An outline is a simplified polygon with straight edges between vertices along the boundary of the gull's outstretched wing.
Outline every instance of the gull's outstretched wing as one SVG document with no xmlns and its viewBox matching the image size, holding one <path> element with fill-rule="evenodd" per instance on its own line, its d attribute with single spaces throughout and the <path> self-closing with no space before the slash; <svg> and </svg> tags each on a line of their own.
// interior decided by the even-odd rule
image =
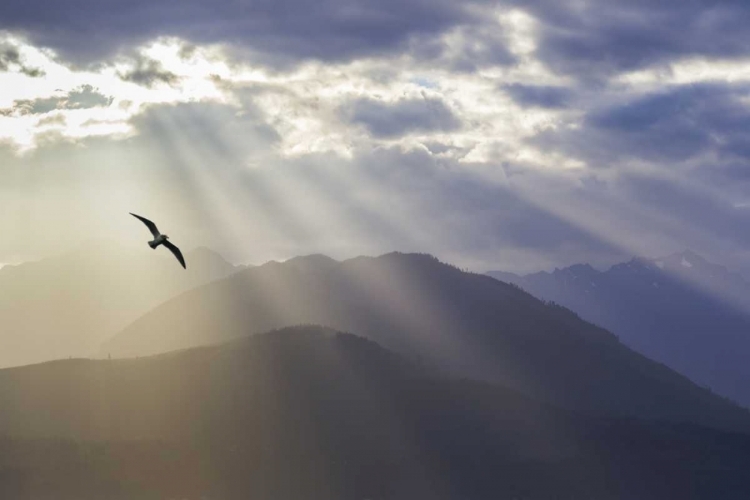
<svg viewBox="0 0 750 500">
<path fill-rule="evenodd" d="M 186 266 L 185 261 L 181 252 L 177 246 L 168 241 L 166 241 L 162 244 L 166 247 L 173 253 L 182 266 L 182 267 L 186 269 Z"/>
<path fill-rule="evenodd" d="M 160 234 L 160 233 L 155 224 L 151 221 L 145 218 L 135 214 L 131 213 L 129 214 L 131 215 L 142 221 L 148 228 L 154 237 L 155 238 L 157 238 Z"/>
</svg>

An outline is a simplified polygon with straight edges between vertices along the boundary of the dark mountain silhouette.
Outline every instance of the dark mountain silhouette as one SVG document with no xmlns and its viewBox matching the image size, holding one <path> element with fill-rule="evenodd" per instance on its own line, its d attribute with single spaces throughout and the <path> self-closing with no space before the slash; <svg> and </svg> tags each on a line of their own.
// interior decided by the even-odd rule
<svg viewBox="0 0 750 500">
<path fill-rule="evenodd" d="M 101 241 L 90 243 L 64 255 L 0 269 L 0 367 L 24 364 L 59 358 L 87 356 L 97 353 L 100 343 L 158 304 L 185 290 L 231 274 L 236 269 L 217 254 L 203 248 L 191 251 L 186 256 L 191 265 L 187 271 L 175 265 L 171 255 L 157 255 L 148 248 L 123 249 L 114 243 Z"/>
<path fill-rule="evenodd" d="M 707 261 L 693 252 L 686 251 L 658 259 L 637 258 L 600 272 L 587 265 L 578 265 L 548 273 L 544 272 L 521 276 L 499 272 L 488 273 L 500 280 L 516 284 L 541 299 L 553 301 L 571 309 L 586 319 L 602 326 L 617 334 L 624 343 L 688 376 L 699 383 L 750 408 L 750 364 L 746 361 L 750 348 L 750 284 L 740 276 Z"/>
<path fill-rule="evenodd" d="M 692 422 L 727 429 L 750 430 L 750 413 L 697 386 L 679 374 L 623 346 L 611 333 L 584 321 L 566 309 L 541 302 L 519 288 L 482 275 L 466 273 L 426 255 L 392 253 L 378 258 L 358 258 L 339 263 L 318 257 L 297 259 L 284 263 L 273 263 L 250 269 L 180 295 L 140 318 L 104 346 L 104 351 L 119 356 L 144 355 L 226 340 L 250 333 L 306 323 L 328 325 L 344 331 L 354 331 L 386 347 L 454 375 L 499 382 L 539 399 L 582 412 Z"/>
<path fill-rule="evenodd" d="M 742 498 L 750 486 L 750 437 L 689 425 L 584 419 L 530 399 L 514 391 L 484 383 L 447 379 L 361 338 L 310 325 L 243 338 L 233 342 L 139 359 L 117 360 L 68 360 L 0 371 L 0 435 L 9 436 L 0 440 L 0 494 L 3 498 L 110 499 L 128 498 L 315 499 L 384 498 L 482 499 L 486 498 L 581 499 Z"/>
</svg>

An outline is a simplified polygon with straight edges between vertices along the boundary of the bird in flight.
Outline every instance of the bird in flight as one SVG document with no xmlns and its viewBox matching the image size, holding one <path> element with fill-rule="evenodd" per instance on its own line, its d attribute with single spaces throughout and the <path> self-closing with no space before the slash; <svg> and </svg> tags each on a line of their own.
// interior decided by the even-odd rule
<svg viewBox="0 0 750 500">
<path fill-rule="evenodd" d="M 168 236 L 160 233 L 156 225 L 151 221 L 136 214 L 130 213 L 130 215 L 134 216 L 145 224 L 153 235 L 154 240 L 148 242 L 148 244 L 152 249 L 156 249 L 159 245 L 163 245 L 171 251 L 185 270 L 186 266 L 184 258 L 179 248 L 170 242 Z"/>
</svg>

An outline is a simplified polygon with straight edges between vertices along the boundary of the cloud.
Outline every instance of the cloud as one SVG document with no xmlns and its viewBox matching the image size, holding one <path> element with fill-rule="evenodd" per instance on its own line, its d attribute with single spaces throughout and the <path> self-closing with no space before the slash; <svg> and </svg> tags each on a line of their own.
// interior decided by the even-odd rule
<svg viewBox="0 0 750 500">
<path fill-rule="evenodd" d="M 725 0 L 706 2 L 683 2 L 679 0 L 624 2 L 617 0 L 586 0 L 579 2 L 559 2 L 548 0 L 533 0 L 529 2 L 515 2 L 518 6 L 531 12 L 543 25 L 537 49 L 537 56 L 555 70 L 585 80 L 660 64 L 679 58 L 694 56 L 721 57 L 747 57 L 750 44 L 750 35 L 746 28 L 750 20 L 750 5 L 740 0 Z"/>
<path fill-rule="evenodd" d="M 11 66 L 20 64 L 20 54 L 15 47 L 5 46 L 6 47 L 0 46 L 0 71 L 8 71 Z"/>
<path fill-rule="evenodd" d="M 529 77 L 541 82 L 557 83 L 554 77 L 524 62 L 517 66 L 484 66 L 481 71 L 447 71 L 443 64 L 452 67 L 454 50 L 434 65 L 418 62 L 411 56 L 386 56 L 347 62 L 311 61 L 295 67 L 271 69 L 253 62 L 233 60 L 221 47 L 191 44 L 181 39 L 161 38 L 146 45 L 131 48 L 129 52 L 89 68 L 79 68 L 23 41 L 16 42 L 54 77 L 39 79 L 33 84 L 17 75 L 0 74 L 0 86 L 11 89 L 0 97 L 4 109 L 23 103 L 26 115 L 1 111 L 0 136 L 9 138 L 23 150 L 34 149 L 40 132 L 51 138 L 29 111 L 63 113 L 67 124 L 58 128 L 60 140 L 76 140 L 89 135 L 115 134 L 123 139 L 135 133 L 130 120 L 158 103 L 207 102 L 232 103 L 240 114 L 247 98 L 265 114 L 281 138 L 278 148 L 283 156 L 328 152 L 349 156 L 355 148 L 398 142 L 407 149 L 428 147 L 443 156 L 474 162 L 499 161 L 509 158 L 540 164 L 567 165 L 565 158 L 548 158 L 522 139 L 558 122 L 561 109 L 521 106 L 498 89 L 504 83 Z M 84 86 L 89 85 L 112 99 L 110 106 L 61 110 L 64 95 Z M 453 31 L 439 38 L 448 47 L 459 48 L 470 39 L 456 41 Z M 509 33 L 515 51 L 522 44 L 525 28 Z M 514 17 L 509 15 L 493 22 L 505 25 Z M 486 73 L 499 71 L 508 75 L 488 77 Z"/>
<path fill-rule="evenodd" d="M 523 106 L 536 106 L 546 108 L 562 108 L 567 106 L 570 102 L 573 92 L 567 88 L 558 86 L 528 85 L 515 83 L 502 86 L 501 89 L 510 94 L 513 99 L 519 104 Z"/>
<path fill-rule="evenodd" d="M 410 40 L 408 52 L 418 63 L 435 65 L 456 72 L 475 72 L 488 67 L 512 67 L 519 62 L 518 58 L 512 51 L 508 29 L 498 20 L 498 16 L 490 11 L 485 18 L 452 28 L 439 37 L 432 34 L 416 36 Z"/>
<path fill-rule="evenodd" d="M 119 76 L 124 80 L 148 87 L 152 87 L 160 83 L 168 85 L 176 84 L 181 78 L 172 72 L 165 70 L 160 62 L 152 59 L 148 59 L 142 56 L 136 56 L 134 66 L 130 69 L 120 72 Z"/>
<path fill-rule="evenodd" d="M 219 88 L 220 76 L 231 71 L 212 49 L 203 47 L 188 50 L 189 46 L 179 40 L 161 39 L 142 47 L 134 47 L 128 55 L 122 55 L 89 68 L 79 68 L 60 60 L 51 51 L 30 45 L 25 40 L 0 33 L 0 44 L 11 45 L 21 58 L 42 68 L 49 76 L 42 78 L 34 78 L 21 72 L 0 72 L 0 141 L 9 141 L 20 151 L 29 151 L 35 147 L 43 134 L 46 141 L 57 139 L 65 141 L 74 140 L 93 135 L 110 135 L 122 138 L 134 132 L 129 120 L 155 103 L 175 103 L 193 101 L 224 101 L 225 95 Z M 51 123 L 47 120 L 39 121 L 40 116 L 49 113 L 64 115 L 58 120 L 54 138 L 44 126 Z M 156 85 L 159 80 L 169 80 L 173 85 Z"/>
<path fill-rule="evenodd" d="M 109 106 L 112 102 L 113 98 L 98 92 L 95 88 L 90 85 L 84 85 L 69 93 L 64 106 L 68 109 L 82 109 L 100 106 Z"/>
<path fill-rule="evenodd" d="M 282 0 L 274 2 L 218 0 L 210 5 L 194 0 L 175 5 L 165 1 L 137 0 L 124 5 L 113 0 L 81 0 L 74 9 L 53 0 L 30 0 L 26 2 L 4 2 L 0 7 L 0 16 L 6 29 L 27 34 L 37 43 L 54 48 L 75 61 L 101 60 L 161 36 L 177 37 L 199 44 L 225 44 L 242 57 L 276 67 L 311 59 L 336 62 L 409 53 L 419 61 L 436 63 L 453 71 L 475 71 L 484 66 L 514 66 L 529 54 L 556 72 L 582 80 L 603 81 L 618 73 L 667 64 L 679 59 L 691 57 L 747 58 L 750 36 L 745 28 L 750 22 L 750 5 L 739 0 L 686 3 L 678 0 L 623 2 L 616 0 L 583 0 L 576 2 L 502 0 L 498 2 L 475 0 L 464 2 L 415 0 L 372 2 L 361 0 L 324 0 L 313 8 L 298 0 Z M 532 26 L 520 48 L 514 39 L 514 22 L 497 22 L 507 13 L 519 13 L 529 18 Z"/>
<path fill-rule="evenodd" d="M 17 48 L 14 46 L 0 41 L 0 72 L 16 70 L 25 75 L 34 78 L 38 78 L 44 76 L 45 72 L 38 68 L 31 67 L 25 64 L 21 55 Z"/>
<path fill-rule="evenodd" d="M 196 0 L 188 0 L 177 5 L 171 2 L 138 0 L 125 4 L 113 0 L 77 2 L 74 9 L 67 3 L 50 0 L 30 0 L 26 2 L 3 2 L 0 6 L 0 18 L 5 28 L 26 33 L 39 43 L 58 49 L 73 59 L 85 60 L 100 59 L 126 47 L 160 36 L 176 36 L 198 43 L 217 43 L 232 42 L 275 60 L 316 58 L 322 60 L 341 60 L 391 51 L 401 46 L 413 36 L 436 36 L 454 26 L 470 21 L 475 16 L 470 9 L 472 2 L 458 3 L 448 0 L 387 0 L 379 3 L 362 0 L 326 0 L 313 6 L 298 0 L 281 0 L 273 2 L 219 0 L 210 4 Z"/>
<path fill-rule="evenodd" d="M 109 106 L 112 102 L 113 98 L 100 93 L 90 85 L 84 85 L 63 96 L 15 101 L 13 108 L 21 113 L 40 114 L 44 114 L 56 110 L 62 110 L 85 109 Z"/>
<path fill-rule="evenodd" d="M 57 126 L 64 127 L 67 123 L 66 117 L 60 113 L 55 115 L 48 116 L 39 120 L 38 123 L 39 126 Z"/>
<path fill-rule="evenodd" d="M 747 101 L 750 90 L 746 85 L 713 84 L 675 86 L 657 91 L 627 96 L 623 101 L 588 110 L 579 126 L 544 132 L 532 140 L 543 148 L 555 148 L 584 160 L 594 167 L 613 167 L 624 161 L 638 160 L 666 166 L 712 160 L 717 164 L 750 160 L 750 151 L 746 146 L 750 137 L 750 106 Z"/>
<path fill-rule="evenodd" d="M 53 111 L 64 110 L 86 109 L 106 107 L 112 104 L 113 98 L 104 95 L 100 93 L 90 85 L 82 85 L 82 86 L 63 95 L 55 97 L 48 97 L 36 99 L 31 99 L 15 101 L 10 109 L 5 110 L 7 117 L 14 114 L 21 115 L 42 115 Z M 65 120 L 63 116 L 58 123 L 64 123 Z M 48 119 L 38 124 L 50 123 Z"/>
<path fill-rule="evenodd" d="M 441 99 L 422 96 L 421 98 L 402 99 L 393 103 L 385 102 L 369 98 L 362 98 L 346 104 L 341 109 L 341 113 L 350 123 L 363 125 L 374 136 L 378 138 L 389 138 L 398 137 L 410 133 L 441 131 L 445 132 L 456 130 L 461 126 L 460 121 Z"/>
</svg>

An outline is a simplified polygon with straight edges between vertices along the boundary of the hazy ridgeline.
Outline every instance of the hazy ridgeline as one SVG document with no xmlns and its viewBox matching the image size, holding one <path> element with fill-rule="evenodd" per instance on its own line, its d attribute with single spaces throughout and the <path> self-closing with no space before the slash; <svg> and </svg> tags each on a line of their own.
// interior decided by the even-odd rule
<svg viewBox="0 0 750 500">
<path fill-rule="evenodd" d="M 374 340 L 385 347 L 455 375 L 497 382 L 547 402 L 586 413 L 686 421 L 735 430 L 750 430 L 750 413 L 698 386 L 681 375 L 621 344 L 612 333 L 586 322 L 562 307 L 545 304 L 524 291 L 486 276 L 463 272 L 426 255 L 392 253 L 377 258 L 361 257 L 340 263 L 322 256 L 301 257 L 282 263 L 271 263 L 242 271 L 229 277 L 186 292 L 150 311 L 104 345 L 102 354 L 137 356 L 206 344 L 298 324 L 323 324 Z"/>
<path fill-rule="evenodd" d="M 491 497 L 641 499 L 674 498 L 738 498 L 750 485 L 744 472 L 750 464 L 750 437 L 688 425 L 647 423 L 623 420 L 593 420 L 569 414 L 512 391 L 484 383 L 447 379 L 385 350 L 370 341 L 318 327 L 303 327 L 251 337 L 226 344 L 135 360 L 68 360 L 0 371 L 0 396 L 9 410 L 2 413 L 0 432 L 15 438 L 0 441 L 0 489 L 4 498 L 217 498 L 308 498 L 486 498 Z"/>
<path fill-rule="evenodd" d="M 750 283 L 740 275 L 731 272 L 722 266 L 710 263 L 693 252 L 687 251 L 656 259 L 636 259 L 616 265 L 605 271 L 599 271 L 586 264 L 523 276 L 501 272 L 487 273 L 500 280 L 517 284 L 527 291 L 544 300 L 553 301 L 571 309 L 587 320 L 603 326 L 617 334 L 623 343 L 653 359 L 662 362 L 696 382 L 738 402 L 750 408 L 750 364 L 746 361 L 750 348 Z"/>
<path fill-rule="evenodd" d="M 0 352 L 0 367 L 13 366 L 62 358 L 92 356 L 97 355 L 102 342 L 157 305 L 181 292 L 212 280 L 227 276 L 237 269 L 218 255 L 206 249 L 197 249 L 186 255 L 192 264 L 186 272 L 164 255 L 155 254 L 147 246 L 139 249 L 124 249 L 105 241 L 91 242 L 63 255 L 43 260 L 0 268 L 0 338 L 3 348 Z"/>
</svg>

